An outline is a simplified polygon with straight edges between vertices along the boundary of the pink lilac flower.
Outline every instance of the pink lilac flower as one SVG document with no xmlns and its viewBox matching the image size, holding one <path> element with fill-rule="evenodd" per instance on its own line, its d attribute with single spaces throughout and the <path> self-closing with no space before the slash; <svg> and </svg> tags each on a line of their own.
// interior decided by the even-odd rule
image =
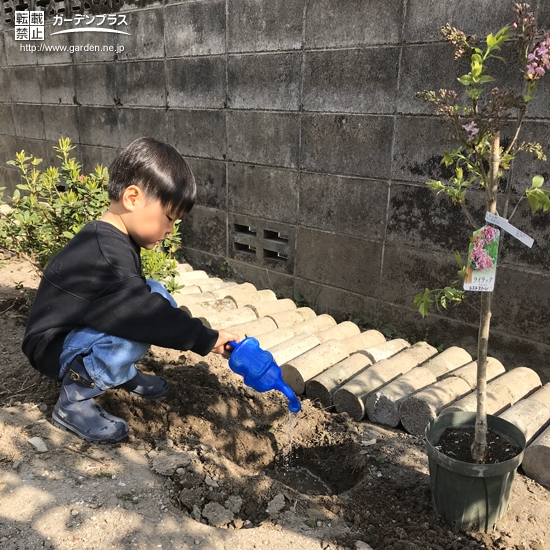
<svg viewBox="0 0 550 550">
<path fill-rule="evenodd" d="M 492 242 L 498 234 L 498 230 L 490 226 L 488 226 L 482 229 L 482 237 L 484 241 L 488 244 Z"/>
<path fill-rule="evenodd" d="M 475 239 L 473 248 L 471 254 L 471 261 L 476 271 L 480 271 L 493 268 L 494 264 L 492 258 L 485 252 L 484 247 L 484 241 L 479 234 Z"/>
<path fill-rule="evenodd" d="M 540 79 L 546 72 L 550 71 L 550 57 L 549 53 L 550 43 L 550 30 L 545 34 L 543 42 L 542 40 L 527 57 L 528 62 L 526 75 L 528 79 L 533 80 Z"/>
<path fill-rule="evenodd" d="M 473 140 L 476 135 L 479 131 L 479 130 L 476 125 L 475 122 L 471 121 L 471 122 L 464 125 L 462 125 L 462 128 L 466 131 L 469 141 Z"/>
</svg>

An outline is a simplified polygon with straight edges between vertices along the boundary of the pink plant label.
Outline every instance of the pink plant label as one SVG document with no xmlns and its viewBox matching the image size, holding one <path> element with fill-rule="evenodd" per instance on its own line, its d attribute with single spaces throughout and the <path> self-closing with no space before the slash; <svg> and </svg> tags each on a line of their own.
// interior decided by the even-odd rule
<svg viewBox="0 0 550 550">
<path fill-rule="evenodd" d="M 486 225 L 478 230 L 473 232 L 470 242 L 464 282 L 464 290 L 469 291 L 474 291 L 489 292 L 493 291 L 495 282 L 500 232 L 499 230 L 489 225 Z"/>
</svg>

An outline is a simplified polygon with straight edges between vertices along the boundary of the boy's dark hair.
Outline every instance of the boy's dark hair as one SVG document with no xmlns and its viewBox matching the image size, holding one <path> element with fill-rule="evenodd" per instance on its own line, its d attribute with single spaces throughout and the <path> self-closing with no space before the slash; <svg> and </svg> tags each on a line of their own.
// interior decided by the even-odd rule
<svg viewBox="0 0 550 550">
<path fill-rule="evenodd" d="M 135 139 L 114 159 L 109 168 L 109 181 L 107 188 L 109 198 L 114 201 L 121 200 L 124 190 L 131 185 L 136 185 L 150 198 L 156 199 L 176 217 L 180 217 L 191 210 L 194 204 L 196 196 L 196 186 L 194 177 L 187 162 L 175 148 L 168 144 L 146 137 Z"/>
</svg>

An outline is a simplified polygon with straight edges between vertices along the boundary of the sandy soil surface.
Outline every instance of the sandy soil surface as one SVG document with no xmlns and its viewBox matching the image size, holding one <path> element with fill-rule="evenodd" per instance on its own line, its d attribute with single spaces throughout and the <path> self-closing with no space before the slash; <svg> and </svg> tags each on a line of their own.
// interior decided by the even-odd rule
<svg viewBox="0 0 550 550">
<path fill-rule="evenodd" d="M 169 395 L 159 403 L 135 398 L 115 389 L 98 398 L 103 407 L 128 421 L 132 434 L 123 442 L 111 445 L 91 445 L 50 425 L 51 414 L 60 386 L 31 369 L 20 349 L 28 308 L 38 279 L 24 262 L 1 261 L 0 274 L 0 549 L 7 549 L 228 549 L 308 549 L 441 550 L 482 549 L 546 550 L 550 548 L 550 492 L 519 472 L 514 484 L 508 512 L 492 534 L 454 533 L 432 510 L 424 439 L 364 422 L 353 422 L 346 416 L 323 410 L 305 398 L 297 418 L 289 414 L 282 396 L 273 392 L 258 394 L 244 386 L 222 358 L 153 348 L 139 368 L 164 376 L 170 383 Z"/>
</svg>

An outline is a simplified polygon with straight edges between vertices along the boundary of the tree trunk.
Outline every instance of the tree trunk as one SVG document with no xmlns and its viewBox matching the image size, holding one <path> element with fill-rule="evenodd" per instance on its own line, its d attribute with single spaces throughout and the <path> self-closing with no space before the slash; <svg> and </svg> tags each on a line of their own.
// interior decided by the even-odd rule
<svg viewBox="0 0 550 550">
<path fill-rule="evenodd" d="M 486 371 L 488 344 L 490 329 L 492 292 L 481 292 L 481 303 L 480 322 L 478 335 L 477 364 L 477 405 L 475 431 L 475 438 L 471 448 L 472 459 L 478 462 L 484 462 L 487 446 L 487 422 L 486 401 L 487 375 Z M 494 138 L 491 149 L 489 180 L 485 184 L 487 211 L 496 215 L 496 200 L 498 189 L 498 172 L 500 165 L 500 136 L 498 132 Z"/>
</svg>

